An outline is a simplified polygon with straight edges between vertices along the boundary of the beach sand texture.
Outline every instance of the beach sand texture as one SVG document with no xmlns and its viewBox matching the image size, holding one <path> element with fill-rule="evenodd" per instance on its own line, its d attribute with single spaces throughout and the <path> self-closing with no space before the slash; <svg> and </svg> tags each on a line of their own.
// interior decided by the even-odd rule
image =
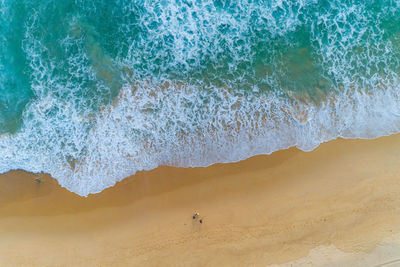
<svg viewBox="0 0 400 267">
<path fill-rule="evenodd" d="M 264 156 L 257 156 L 238 163 L 218 164 L 204 168 L 188 168 L 160 167 L 151 171 L 141 172 L 96 195 L 91 195 L 87 198 L 80 197 L 62 188 L 50 176 L 44 176 L 41 183 L 34 182 L 34 175 L 21 171 L 13 171 L 0 176 L 0 266 L 266 266 L 270 264 L 282 264 L 297 266 L 374 266 L 386 263 L 388 267 L 400 262 L 400 238 L 394 238 L 400 231 L 400 134 L 373 140 L 337 140 L 323 144 L 312 152 L 303 152 L 294 148 Z M 199 212 L 204 223 L 192 219 L 193 212 Z"/>
</svg>

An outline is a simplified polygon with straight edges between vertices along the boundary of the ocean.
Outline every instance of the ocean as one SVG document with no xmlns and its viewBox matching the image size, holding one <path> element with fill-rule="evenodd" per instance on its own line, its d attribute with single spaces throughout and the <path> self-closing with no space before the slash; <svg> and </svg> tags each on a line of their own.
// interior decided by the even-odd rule
<svg viewBox="0 0 400 267">
<path fill-rule="evenodd" d="M 304 151 L 311 151 L 324 142 L 338 138 L 373 138 L 400 132 L 400 1 L 301 0 L 262 1 L 258 0 L 152 0 L 0 0 L 0 174 L 15 169 L 49 173 L 66 189 L 83 196 L 99 192 L 138 171 L 149 170 L 161 165 L 192 167 L 239 161 L 255 155 L 265 154 L 295 146 Z"/>
</svg>

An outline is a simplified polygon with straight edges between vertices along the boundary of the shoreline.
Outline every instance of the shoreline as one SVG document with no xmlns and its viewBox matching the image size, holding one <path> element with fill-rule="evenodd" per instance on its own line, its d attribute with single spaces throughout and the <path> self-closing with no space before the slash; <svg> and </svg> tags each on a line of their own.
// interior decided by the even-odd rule
<svg viewBox="0 0 400 267">
<path fill-rule="evenodd" d="M 140 266 L 147 265 L 231 266 L 281 264 L 305 260 L 318 263 L 319 248 L 332 247 L 353 256 L 346 258 L 348 263 L 362 253 L 372 255 L 378 246 L 387 239 L 400 233 L 400 179 L 398 179 L 400 152 L 400 134 L 370 140 L 339 139 L 322 144 L 311 152 L 303 152 L 294 148 L 278 151 L 266 156 L 256 156 L 240 162 L 214 165 L 202 168 L 188 168 L 162 167 L 149 171 L 141 171 L 98 194 L 81 197 L 63 188 L 48 175 L 44 175 L 41 183 L 33 182 L 33 174 L 19 170 L 0 175 L 0 266 L 24 265 L 28 266 L 51 265 L 67 266 L 130 265 Z M 204 220 L 203 224 L 193 221 L 191 217 L 196 210 Z M 380 264 L 385 259 L 378 257 L 369 259 L 369 264 Z M 334 253 L 327 251 L 327 257 L 331 255 L 335 261 Z"/>
</svg>

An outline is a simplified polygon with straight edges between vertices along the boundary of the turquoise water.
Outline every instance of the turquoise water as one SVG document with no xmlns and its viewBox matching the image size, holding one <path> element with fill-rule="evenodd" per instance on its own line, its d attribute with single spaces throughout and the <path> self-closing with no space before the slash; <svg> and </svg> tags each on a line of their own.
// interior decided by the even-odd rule
<svg viewBox="0 0 400 267">
<path fill-rule="evenodd" d="M 188 0 L 158 1 L 2 0 L 0 8 L 0 173 L 19 168 L 35 172 L 43 171 L 53 175 L 65 188 L 82 195 L 97 193 L 139 170 L 155 168 L 160 165 L 191 166 L 205 166 L 218 162 L 238 161 L 257 154 L 267 154 L 292 146 L 309 151 L 326 141 L 337 138 L 371 138 L 400 132 L 400 1 L 309 1 L 305 0 L 269 1 L 218 1 Z"/>
</svg>

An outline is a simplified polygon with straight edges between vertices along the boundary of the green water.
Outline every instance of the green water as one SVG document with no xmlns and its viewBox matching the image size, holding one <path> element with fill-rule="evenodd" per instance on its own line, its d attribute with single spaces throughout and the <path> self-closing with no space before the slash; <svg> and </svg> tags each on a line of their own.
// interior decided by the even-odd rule
<svg viewBox="0 0 400 267">
<path fill-rule="evenodd" d="M 6 7 L 6 16 L 2 16 L 2 24 L 1 35 L 4 40 L 1 47 L 1 63 L 4 70 L 2 74 L 2 87 L 0 93 L 0 132 L 16 132 L 21 123 L 21 115 L 25 107 L 32 99 L 50 94 L 63 101 L 70 101 L 75 103 L 77 110 L 82 109 L 82 112 L 95 111 L 102 105 L 109 103 L 118 93 L 122 85 L 119 70 L 113 60 L 117 56 L 119 48 L 118 43 L 124 40 L 118 37 L 115 31 L 118 16 L 111 14 L 112 10 L 103 4 L 104 8 L 98 9 L 101 12 L 94 12 L 89 8 L 83 8 L 74 1 L 11 1 L 3 3 Z"/>
<path fill-rule="evenodd" d="M 30 100 L 41 94 L 51 93 L 60 98 L 76 102 L 77 109 L 96 109 L 112 100 L 122 86 L 122 78 L 133 80 L 138 77 L 153 78 L 166 77 L 181 81 L 208 86 L 229 86 L 237 90 L 251 90 L 256 85 L 259 91 L 292 91 L 313 96 L 316 91 L 328 91 L 337 88 L 343 77 L 336 77 L 329 68 L 340 68 L 343 63 L 348 75 L 356 82 L 361 82 L 376 73 L 383 75 L 389 70 L 398 73 L 400 18 L 399 9 L 396 1 L 306 1 L 303 7 L 299 1 L 284 1 L 281 6 L 274 7 L 274 1 L 241 1 L 237 3 L 229 1 L 192 2 L 181 1 L 173 2 L 176 10 L 165 12 L 171 6 L 162 1 L 152 4 L 145 1 L 17 1 L 2 1 L 1 32 L 2 40 L 0 61 L 2 66 L 2 87 L 0 93 L 0 132 L 16 132 L 21 123 L 21 114 Z M 332 62 L 323 58 L 324 46 L 331 46 L 346 55 L 333 56 Z M 381 59 L 383 47 L 388 41 L 392 42 L 392 52 L 389 59 Z M 216 23 L 212 18 L 212 12 L 223 13 L 230 17 L 223 23 Z M 52 84 L 37 90 L 50 92 L 36 92 L 31 88 L 50 79 Z M 361 11 L 347 14 L 352 7 Z M 133 72 L 137 75 L 133 78 L 128 76 Z M 189 17 L 192 21 L 184 21 Z"/>
</svg>

